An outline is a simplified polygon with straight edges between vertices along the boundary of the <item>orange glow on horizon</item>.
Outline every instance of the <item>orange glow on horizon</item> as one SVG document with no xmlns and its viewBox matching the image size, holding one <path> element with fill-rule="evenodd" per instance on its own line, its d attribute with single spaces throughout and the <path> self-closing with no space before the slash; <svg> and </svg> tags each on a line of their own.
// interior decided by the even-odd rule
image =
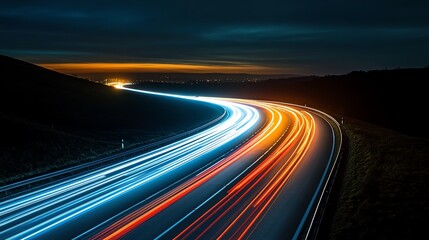
<svg viewBox="0 0 429 240">
<path fill-rule="evenodd" d="M 263 74 L 277 74 L 284 73 L 285 69 L 247 64 L 235 65 L 208 65 L 186 64 L 158 63 L 47 63 L 45 64 L 39 64 L 40 66 L 57 71 L 68 73 L 107 73 L 116 72 L 114 73 L 123 72 L 168 72 L 175 73 L 173 72 L 194 73 L 240 73 Z"/>
</svg>

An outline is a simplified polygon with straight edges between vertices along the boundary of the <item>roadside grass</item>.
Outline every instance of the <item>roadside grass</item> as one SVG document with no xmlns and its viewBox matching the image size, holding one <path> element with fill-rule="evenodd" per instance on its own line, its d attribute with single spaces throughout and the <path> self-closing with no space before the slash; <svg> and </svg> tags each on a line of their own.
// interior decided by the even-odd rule
<svg viewBox="0 0 429 240">
<path fill-rule="evenodd" d="M 332 223 L 328 235 L 328 239 L 425 239 L 426 228 L 429 221 L 428 215 L 429 211 L 429 194 L 428 190 L 429 176 L 429 140 L 409 137 L 387 129 L 354 120 L 347 120 L 343 127 L 347 139 L 348 155 L 343 159 L 344 169 L 344 176 L 339 188 L 337 205 L 333 213 Z"/>
<path fill-rule="evenodd" d="M 28 121 L 18 120 L 12 117 L 0 114 L 0 130 L 5 128 L 16 133 L 16 137 L 11 137 L 8 139 L 2 139 L 0 142 L 10 141 L 9 143 L 0 145 L 0 185 L 6 184 L 41 174 L 51 172 L 94 160 L 114 154 L 124 150 L 121 147 L 121 138 L 116 141 L 112 141 L 113 137 L 100 141 L 107 134 L 103 133 L 92 132 L 91 137 L 72 134 L 47 126 Z M 153 131 L 155 132 L 133 131 L 130 133 L 122 132 L 124 136 L 129 136 L 130 138 L 125 139 L 125 149 L 128 149 L 157 141 L 177 134 L 186 130 L 177 127 L 177 131 Z"/>
</svg>

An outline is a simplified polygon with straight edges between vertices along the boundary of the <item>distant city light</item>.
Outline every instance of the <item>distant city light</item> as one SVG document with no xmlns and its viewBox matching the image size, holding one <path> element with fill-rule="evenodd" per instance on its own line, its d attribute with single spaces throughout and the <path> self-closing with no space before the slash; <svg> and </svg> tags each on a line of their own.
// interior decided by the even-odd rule
<svg viewBox="0 0 429 240">
<path fill-rule="evenodd" d="M 105 85 L 114 87 L 119 89 L 123 87 L 124 85 L 131 84 L 131 82 L 127 80 L 123 79 L 115 78 L 111 78 L 113 79 L 105 79 L 104 82 Z"/>
</svg>

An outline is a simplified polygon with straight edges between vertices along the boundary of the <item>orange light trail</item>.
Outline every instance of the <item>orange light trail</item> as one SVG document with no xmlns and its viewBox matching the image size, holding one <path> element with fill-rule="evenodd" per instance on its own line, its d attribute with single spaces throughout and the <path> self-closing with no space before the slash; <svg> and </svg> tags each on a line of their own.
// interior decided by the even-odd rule
<svg viewBox="0 0 429 240">
<path fill-rule="evenodd" d="M 250 105 L 259 108 L 266 116 L 267 121 L 264 127 L 249 140 L 227 157 L 208 168 L 201 173 L 176 187 L 154 200 L 117 221 L 93 237 L 93 239 L 119 239 L 154 216 L 166 209 L 209 181 L 221 172 L 236 163 L 240 162 L 247 155 L 253 153 L 261 154 L 261 149 L 265 152 L 253 169 L 231 187 L 224 196 L 179 233 L 174 239 L 200 239 L 208 236 L 220 239 L 227 238 L 244 238 L 250 234 L 270 207 L 306 154 L 311 144 L 316 130 L 315 121 L 310 113 L 299 109 L 280 104 L 260 101 L 233 99 L 221 99 Z"/>
<path fill-rule="evenodd" d="M 255 227 L 255 224 L 265 212 L 279 192 L 284 186 L 291 174 L 303 157 L 310 143 L 315 131 L 314 124 L 314 119 L 307 113 L 297 113 L 295 110 L 289 109 L 298 123 L 278 148 L 239 183 L 232 188 L 225 197 L 202 215 L 193 223 L 178 235 L 175 239 L 186 239 L 194 232 L 205 223 L 211 222 L 195 239 L 203 238 L 206 233 L 218 223 L 225 222 L 230 224 L 224 226 L 224 231 L 217 236 L 218 239 L 227 238 L 241 239 L 248 233 L 250 229 Z M 280 165 L 283 160 L 282 166 L 265 186 L 261 192 L 237 215 L 234 215 L 232 220 L 222 219 L 224 216 L 246 198 L 250 193 L 274 167 Z M 283 159 L 288 152 L 288 149 L 293 142 L 297 146 L 290 156 L 285 162 Z M 243 223 L 235 228 L 237 229 L 232 235 L 226 236 L 228 232 L 230 232 L 239 221 Z M 220 214 L 215 220 L 211 219 L 215 214 Z M 297 141 L 299 135 L 304 136 Z M 258 207 L 263 200 L 264 204 Z M 223 208 L 229 204 L 228 209 Z M 303 125 L 301 121 L 305 121 Z M 244 217 L 247 213 L 248 217 Z"/>
</svg>

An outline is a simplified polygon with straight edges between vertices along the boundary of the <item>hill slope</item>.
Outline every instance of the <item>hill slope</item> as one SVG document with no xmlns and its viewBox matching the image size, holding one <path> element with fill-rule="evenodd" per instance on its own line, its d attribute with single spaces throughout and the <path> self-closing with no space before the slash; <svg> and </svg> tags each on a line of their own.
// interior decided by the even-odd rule
<svg viewBox="0 0 429 240">
<path fill-rule="evenodd" d="M 1 134 L 0 143 L 0 179 L 4 182 L 72 164 L 76 162 L 84 161 L 106 152 L 120 148 L 120 140 L 124 138 L 127 145 L 139 143 L 156 138 L 163 137 L 187 130 L 207 122 L 219 116 L 222 112 L 221 108 L 207 106 L 199 103 L 177 100 L 172 101 L 161 97 L 134 94 L 51 71 L 37 66 L 4 56 L 0 56 L 0 70 L 2 74 L 0 78 L 0 130 Z"/>
</svg>

